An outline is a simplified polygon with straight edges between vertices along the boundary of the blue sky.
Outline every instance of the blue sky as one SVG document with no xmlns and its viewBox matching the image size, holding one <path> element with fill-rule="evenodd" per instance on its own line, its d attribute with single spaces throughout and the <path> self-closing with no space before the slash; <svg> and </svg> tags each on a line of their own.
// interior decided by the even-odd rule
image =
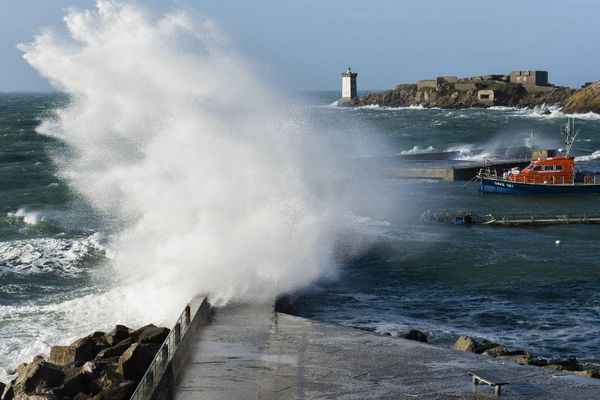
<svg viewBox="0 0 600 400">
<path fill-rule="evenodd" d="M 256 0 L 153 0 L 142 2 L 157 12 L 174 8 L 182 8 L 200 12 L 215 19 L 229 36 L 234 47 L 250 61 L 260 73 L 279 84 L 294 90 L 340 89 L 340 73 L 349 65 L 359 74 L 359 89 L 382 89 L 441 75 L 465 76 L 492 73 L 506 73 L 513 69 L 543 69 L 549 71 L 551 83 L 576 87 L 587 81 L 600 80 L 600 25 L 596 22 L 600 11 L 600 2 L 596 0 L 503 0 Z M 52 88 L 22 60 L 15 44 L 29 41 L 40 28 L 47 26 L 60 27 L 66 7 L 93 8 L 94 0 L 1 0 L 0 5 L 0 91 L 44 91 Z"/>
</svg>

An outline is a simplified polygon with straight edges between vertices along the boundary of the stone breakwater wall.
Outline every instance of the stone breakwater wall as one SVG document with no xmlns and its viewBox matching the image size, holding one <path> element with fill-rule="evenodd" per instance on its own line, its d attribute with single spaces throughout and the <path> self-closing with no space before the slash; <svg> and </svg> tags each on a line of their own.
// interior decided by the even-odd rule
<svg viewBox="0 0 600 400">
<path fill-rule="evenodd" d="M 32 361 L 18 366 L 15 372 L 16 376 L 9 384 L 0 383 L 1 400 L 40 399 L 107 400 L 129 399 L 170 331 L 167 327 L 158 327 L 151 324 L 137 329 L 132 329 L 119 324 L 111 332 L 96 332 L 79 339 L 67 346 L 53 346 L 47 359 L 41 355 L 36 356 Z"/>
</svg>

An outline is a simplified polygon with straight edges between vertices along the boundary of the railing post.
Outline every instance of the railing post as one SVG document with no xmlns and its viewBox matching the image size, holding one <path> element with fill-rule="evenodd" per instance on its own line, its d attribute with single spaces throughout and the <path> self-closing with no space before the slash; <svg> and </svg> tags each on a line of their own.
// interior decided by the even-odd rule
<svg viewBox="0 0 600 400">
<path fill-rule="evenodd" d="M 177 322 L 174 327 L 173 329 L 174 335 L 174 341 L 175 345 L 179 344 L 179 343 L 181 339 L 181 326 L 180 322 Z"/>
<path fill-rule="evenodd" d="M 184 312 L 185 318 L 184 317 L 185 323 L 186 328 L 189 325 L 191 321 L 191 312 L 190 305 L 188 304 L 185 309 L 185 314 Z"/>
<path fill-rule="evenodd" d="M 168 360 L 169 348 L 169 347 L 168 343 L 165 342 L 161 349 L 161 363 L 163 363 Z"/>
</svg>

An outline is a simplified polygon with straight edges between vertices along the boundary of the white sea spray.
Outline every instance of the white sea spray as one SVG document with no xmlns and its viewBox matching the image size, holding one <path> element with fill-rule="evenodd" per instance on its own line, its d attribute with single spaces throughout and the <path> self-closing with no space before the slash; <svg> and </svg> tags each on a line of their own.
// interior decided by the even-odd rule
<svg viewBox="0 0 600 400">
<path fill-rule="evenodd" d="M 31 43 L 20 46 L 27 61 L 58 88 L 72 96 L 70 104 L 42 123 L 38 131 L 67 143 L 70 151 L 55 156 L 62 176 L 97 209 L 122 221 L 122 229 L 108 241 L 106 252 L 118 277 L 116 287 L 67 305 L 103 310 L 81 325 L 79 312 L 64 316 L 76 331 L 117 323 L 169 323 L 192 295 L 207 294 L 216 305 L 232 301 L 270 301 L 278 294 L 301 288 L 317 279 L 336 275 L 336 244 L 340 231 L 348 228 L 347 216 L 353 215 L 350 205 L 341 195 L 340 179 L 347 173 L 336 163 L 353 151 L 351 134 L 324 136 L 298 108 L 283 103 L 228 46 L 227 41 L 212 21 L 177 12 L 155 17 L 138 6 L 124 2 L 98 0 L 96 11 L 70 9 L 65 19 L 69 34 L 68 39 L 46 30 Z"/>
</svg>

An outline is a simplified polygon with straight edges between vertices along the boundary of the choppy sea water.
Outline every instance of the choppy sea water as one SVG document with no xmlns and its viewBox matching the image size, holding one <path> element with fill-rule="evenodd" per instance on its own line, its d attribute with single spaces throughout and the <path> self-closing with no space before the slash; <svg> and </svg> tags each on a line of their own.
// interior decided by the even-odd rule
<svg viewBox="0 0 600 400">
<path fill-rule="evenodd" d="M 589 365 L 597 365 L 600 360 L 600 338 L 597 334 L 600 327 L 600 229 L 596 226 L 557 226 L 538 228 L 496 228 L 479 226 L 428 225 L 420 218 L 424 212 L 472 212 L 481 215 L 600 213 L 600 199 L 596 196 L 570 197 L 479 195 L 475 186 L 459 182 L 442 182 L 426 180 L 388 180 L 372 183 L 383 186 L 396 205 L 392 213 L 368 216 L 360 221 L 367 232 L 377 238 L 368 250 L 344 265 L 337 280 L 319 282 L 296 297 L 293 312 L 302 316 L 394 335 L 410 328 L 417 328 L 429 333 L 431 343 L 450 345 L 460 333 L 488 338 L 513 348 L 523 348 L 545 357 L 574 355 Z M 355 117 L 390 139 L 389 154 L 434 151 L 500 148 L 520 145 L 533 132 L 539 147 L 555 148 L 560 146 L 560 131 L 566 116 L 555 110 L 545 114 L 532 110 L 496 109 L 489 110 L 389 109 L 374 107 L 346 109 L 325 106 L 319 109 L 321 119 L 350 126 Z M 576 125 L 580 132 L 572 153 L 582 156 L 579 167 L 589 171 L 600 171 L 596 158 L 600 143 L 600 115 L 588 114 L 577 116 Z M 336 99 L 336 93 L 319 93 L 312 96 L 313 103 L 330 104 Z"/>
<path fill-rule="evenodd" d="M 302 316 L 393 334 L 410 327 L 422 329 L 430 335 L 433 343 L 449 344 L 461 333 L 489 338 L 510 346 L 527 348 L 543 356 L 575 355 L 588 363 L 597 363 L 600 358 L 600 298 L 596 290 L 600 281 L 598 261 L 600 254 L 600 230 L 593 226 L 560 226 L 537 229 L 442 226 L 426 225 L 420 216 L 427 211 L 473 211 L 480 214 L 525 212 L 570 213 L 600 213 L 597 196 L 571 198 L 480 196 L 473 185 L 423 180 L 374 179 L 367 183 L 387 195 L 380 212 L 371 205 L 355 215 L 352 223 L 359 227 L 369 245 L 340 267 L 337 279 L 317 282 L 298 296 L 294 311 Z M 54 139 L 37 134 L 34 129 L 51 110 L 68 102 L 64 96 L 53 94 L 1 94 L 0 99 L 0 339 L 0 381 L 7 371 L 36 351 L 46 349 L 65 333 L 66 315 L 86 302 L 68 303 L 110 288 L 104 242 L 112 226 L 60 179 L 50 154 L 66 150 Z M 537 140 L 550 147 L 559 145 L 559 131 L 565 117 L 554 110 L 549 116 L 526 110 L 442 110 L 365 108 L 341 109 L 328 106 L 338 94 L 324 92 L 307 95 L 311 115 L 327 135 L 328 127 L 360 129 L 365 136 L 380 135 L 386 144 L 372 150 L 374 155 L 502 147 L 507 141 L 520 142 L 533 131 Z M 581 155 L 592 155 L 586 165 L 591 169 L 597 168 L 593 154 L 600 149 L 600 116 L 586 115 L 577 119 L 580 136 L 574 152 Z M 360 197 L 365 183 L 361 181 L 359 190 L 349 191 Z M 82 325 L 79 332 L 101 328 Z M 365 202 L 378 201 L 365 194 Z"/>
</svg>

